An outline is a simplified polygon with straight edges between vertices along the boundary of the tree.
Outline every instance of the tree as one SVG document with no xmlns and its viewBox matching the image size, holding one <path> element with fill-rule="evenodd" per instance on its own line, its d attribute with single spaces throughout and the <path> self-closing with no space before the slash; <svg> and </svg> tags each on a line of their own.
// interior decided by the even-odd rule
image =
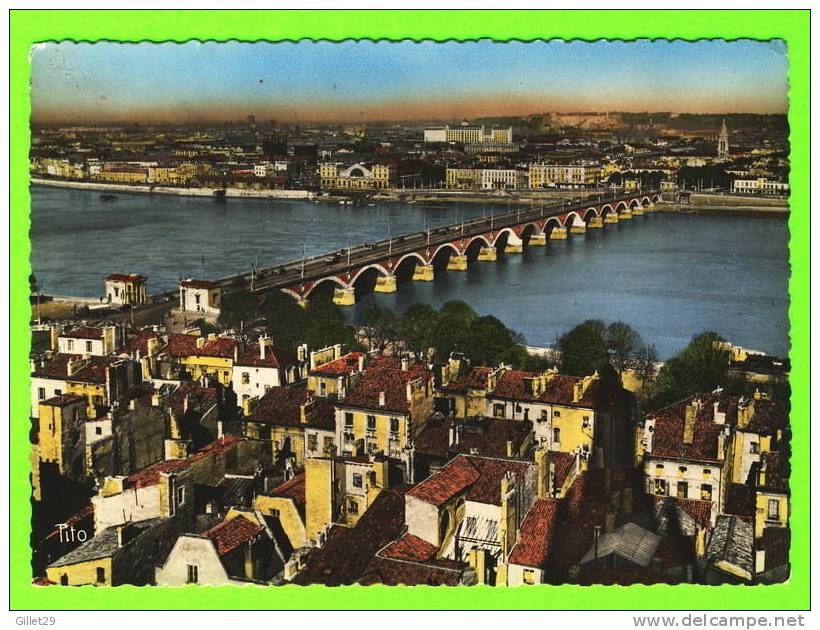
<svg viewBox="0 0 820 630">
<path fill-rule="evenodd" d="M 619 374 L 623 374 L 624 370 L 629 366 L 636 352 L 642 345 L 641 337 L 633 328 L 624 322 L 617 321 L 612 323 L 606 328 L 605 341 L 610 354 L 611 362 Z"/>
<path fill-rule="evenodd" d="M 218 320 L 220 324 L 227 328 L 239 328 L 242 323 L 250 323 L 256 321 L 259 315 L 256 298 L 256 296 L 248 291 L 241 290 L 227 294 L 223 300 Z"/>
<path fill-rule="evenodd" d="M 513 338 L 511 332 L 500 320 L 492 316 L 484 316 L 473 320 L 469 325 L 466 346 L 464 350 L 465 354 L 477 365 L 495 365 L 499 363 L 505 353 L 518 346 Z"/>
<path fill-rule="evenodd" d="M 591 374 L 609 361 L 609 356 L 603 336 L 606 327 L 598 320 L 589 320 L 575 327 L 560 337 L 558 343 L 561 354 L 561 369 L 563 373 L 576 376 L 583 376 Z"/>
<path fill-rule="evenodd" d="M 656 380 L 657 390 L 651 405 L 658 407 L 700 392 L 710 392 L 717 388 L 726 386 L 730 359 L 729 351 L 724 345 L 724 340 L 717 333 L 707 332 L 697 336 L 676 356 L 666 362 L 659 372 Z"/>
<path fill-rule="evenodd" d="M 426 357 L 431 347 L 433 347 L 432 335 L 439 316 L 434 308 L 426 304 L 414 304 L 404 312 L 399 323 L 400 334 L 409 350 Z"/>
<path fill-rule="evenodd" d="M 364 315 L 362 327 L 371 348 L 383 351 L 389 344 L 394 343 L 398 335 L 398 321 L 394 313 L 388 308 L 381 308 L 374 303 L 369 306 Z"/>
<path fill-rule="evenodd" d="M 657 350 L 654 344 L 641 344 L 635 354 L 633 362 L 635 371 L 643 387 L 654 377 L 657 369 L 656 365 L 658 361 L 658 357 Z"/>
<path fill-rule="evenodd" d="M 470 334 L 469 329 L 471 324 L 478 316 L 469 305 L 461 301 L 448 301 L 440 310 L 433 333 L 432 339 L 433 345 L 436 349 L 437 360 L 446 361 L 452 352 L 459 352 L 466 353 L 470 346 Z"/>
</svg>

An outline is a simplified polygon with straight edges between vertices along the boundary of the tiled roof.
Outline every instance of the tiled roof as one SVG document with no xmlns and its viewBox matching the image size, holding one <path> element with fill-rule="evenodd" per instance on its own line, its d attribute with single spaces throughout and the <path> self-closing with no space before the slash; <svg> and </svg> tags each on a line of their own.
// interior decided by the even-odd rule
<svg viewBox="0 0 820 630">
<path fill-rule="evenodd" d="M 85 326 L 81 326 L 74 329 L 69 332 L 61 334 L 60 337 L 79 339 L 99 340 L 103 338 L 103 330 L 100 328 Z"/>
<path fill-rule="evenodd" d="M 106 277 L 107 282 L 108 281 L 127 282 L 144 281 L 145 277 L 139 274 L 111 274 Z"/>
<path fill-rule="evenodd" d="M 753 525 L 744 521 L 737 516 L 731 515 L 719 515 L 706 549 L 706 558 L 709 563 L 714 564 L 723 561 L 741 569 L 750 577 L 754 574 L 754 555 L 753 551 L 754 533 Z"/>
<path fill-rule="evenodd" d="M 701 527 L 708 527 L 711 521 L 711 514 L 713 505 L 711 501 L 688 499 L 674 497 L 652 496 L 657 506 L 656 510 L 660 510 L 660 505 L 666 504 L 671 505 L 684 512 L 696 523 Z"/>
<path fill-rule="evenodd" d="M 215 441 L 196 452 L 186 459 L 161 461 L 145 468 L 127 477 L 128 486 L 140 488 L 156 485 L 159 481 L 161 474 L 176 472 L 187 468 L 192 464 L 203 459 L 221 454 L 230 450 L 238 443 L 244 440 L 241 436 L 227 435 Z"/>
<path fill-rule="evenodd" d="M 750 519 L 754 517 L 756 508 L 755 501 L 755 490 L 754 486 L 740 483 L 732 483 L 727 485 L 724 511 L 727 514 L 740 516 L 745 519 Z"/>
<path fill-rule="evenodd" d="M 302 585 L 318 583 L 330 586 L 355 583 L 359 580 L 377 552 L 395 538 L 404 526 L 404 494 L 400 488 L 391 488 L 381 492 L 373 503 L 360 518 L 355 527 L 349 528 L 336 525 L 332 527 L 323 546 L 313 550 L 304 557 L 305 567 L 294 579 L 293 583 Z"/>
<path fill-rule="evenodd" d="M 63 394 L 42 401 L 38 404 L 56 407 L 63 407 L 78 402 L 85 401 L 85 398 L 81 396 L 73 394 Z"/>
<path fill-rule="evenodd" d="M 773 434 L 780 430 L 786 429 L 789 425 L 789 405 L 787 401 L 773 400 L 753 400 L 753 413 L 749 424 L 740 430 L 762 434 Z"/>
<path fill-rule="evenodd" d="M 316 375 L 341 376 L 353 373 L 359 371 L 359 361 L 363 353 L 359 352 L 351 352 L 339 358 L 315 367 L 310 373 Z"/>
<path fill-rule="evenodd" d="M 512 420 L 493 418 L 482 418 L 470 421 L 460 421 L 462 428 L 458 442 L 453 448 L 457 452 L 468 453 L 477 448 L 479 455 L 491 457 L 507 457 L 507 442 L 511 441 L 516 452 L 532 432 L 532 423 L 528 421 Z M 450 430 L 455 422 L 451 417 L 440 421 L 430 420 L 415 441 L 417 453 L 446 458 L 450 452 Z"/>
<path fill-rule="evenodd" d="M 774 451 L 761 454 L 761 460 L 759 465 L 765 465 L 765 481 L 762 485 L 763 488 L 787 491 L 789 487 L 790 467 L 788 453 L 781 451 Z"/>
<path fill-rule="evenodd" d="M 430 477 L 410 489 L 407 494 L 426 502 L 438 506 L 444 503 L 454 496 L 468 489 L 480 476 L 478 469 L 465 456 L 457 456 L 442 469 Z"/>
<path fill-rule="evenodd" d="M 139 349 L 141 356 L 147 356 L 148 352 L 148 341 L 152 339 L 159 339 L 158 348 L 163 348 L 164 342 L 161 333 L 151 330 L 142 330 L 129 338 L 125 344 L 118 349 L 119 354 L 126 354 L 133 357 Z"/>
<path fill-rule="evenodd" d="M 438 552 L 438 548 L 434 545 L 412 534 L 405 534 L 402 538 L 390 544 L 381 551 L 380 555 L 386 558 L 418 562 L 425 561 L 435 558 Z"/>
<path fill-rule="evenodd" d="M 202 347 L 197 348 L 197 337 L 193 335 L 179 334 L 170 334 L 165 352 L 174 357 L 205 356 L 234 359 L 234 350 L 239 342 L 235 339 L 228 337 L 219 337 L 209 340 L 206 339 Z"/>
<path fill-rule="evenodd" d="M 335 413 L 333 403 L 321 397 L 314 397 L 312 392 L 303 388 L 287 387 L 271 387 L 257 402 L 251 414 L 246 421 L 279 426 L 304 426 L 314 428 L 335 429 Z M 312 407 L 307 411 L 306 422 L 302 424 L 301 417 L 301 407 L 310 402 Z"/>
<path fill-rule="evenodd" d="M 305 473 L 302 473 L 281 484 L 269 492 L 270 495 L 291 498 L 298 506 L 303 506 L 306 504 L 305 485 Z"/>
<path fill-rule="evenodd" d="M 651 457 L 715 463 L 723 459 L 724 453 L 718 453 L 718 436 L 726 428 L 734 425 L 737 417 L 737 398 L 719 398 L 711 394 L 699 396 L 702 404 L 695 418 L 692 440 L 690 444 L 684 442 L 684 434 L 686 407 L 692 398 L 674 404 L 660 410 L 651 417 L 655 419 Z M 719 424 L 715 421 L 714 402 L 718 402 L 718 410 L 726 414 L 724 424 Z"/>
<path fill-rule="evenodd" d="M 221 556 L 231 552 L 243 544 L 252 541 L 265 529 L 257 523 L 253 522 L 241 515 L 239 515 L 227 521 L 223 521 L 212 528 L 202 533 L 202 536 L 206 537 L 214 541 L 219 555 Z"/>
<path fill-rule="evenodd" d="M 121 548 L 118 543 L 117 526 L 115 525 L 103 530 L 76 548 L 72 550 L 48 566 L 55 567 L 70 566 L 76 564 L 113 556 Z M 156 526 L 162 525 L 164 518 L 152 518 L 132 523 L 128 526 L 137 534 L 131 537 L 131 543 L 142 534 Z"/>
<path fill-rule="evenodd" d="M 538 402 L 550 404 L 572 405 L 592 408 L 596 406 L 597 402 L 598 380 L 594 380 L 587 388 L 580 400 L 574 402 L 573 397 L 575 384 L 581 381 L 579 377 L 557 374 L 548 377 L 542 391 L 536 395 L 529 391 L 525 382 L 525 378 L 535 378 L 540 377 L 538 373 L 515 370 L 508 370 L 500 376 L 495 388 L 487 395 L 493 398 Z"/>
<path fill-rule="evenodd" d="M 366 369 L 359 380 L 339 405 L 360 408 L 405 413 L 409 412 L 410 405 L 407 399 L 407 383 L 421 376 L 427 379 L 426 375 L 413 371 L 404 371 L 386 367 L 375 367 Z M 380 392 L 384 392 L 384 405 L 380 405 Z"/>
<path fill-rule="evenodd" d="M 522 523 L 518 539 L 510 554 L 509 563 L 544 569 L 551 553 L 557 519 L 559 501 L 551 499 L 539 499 L 534 502 Z"/>
<path fill-rule="evenodd" d="M 188 399 L 188 410 L 206 411 L 205 407 L 209 407 L 216 402 L 217 394 L 217 390 L 213 388 L 199 386 L 191 382 L 183 382 L 167 398 L 167 406 L 172 409 L 178 416 L 182 416 L 185 412 L 185 400 Z"/>
<path fill-rule="evenodd" d="M 57 353 L 49 360 L 42 365 L 36 364 L 32 376 L 41 378 L 66 380 L 67 375 L 67 369 L 69 361 L 80 359 L 80 355 L 76 355 L 61 353 Z"/>
<path fill-rule="evenodd" d="M 441 390 L 456 393 L 464 393 L 471 389 L 486 389 L 488 383 L 487 380 L 488 375 L 493 371 L 493 368 L 487 367 L 476 367 L 471 369 L 466 373 L 440 387 Z"/>
<path fill-rule="evenodd" d="M 462 575 L 466 566 L 457 569 L 442 567 L 435 565 L 400 562 L 381 557 L 375 557 L 366 568 L 358 582 L 363 585 L 382 584 L 392 586 L 396 585 L 415 586 L 419 585 L 434 586 L 458 586 L 461 582 Z"/>
<path fill-rule="evenodd" d="M 114 363 L 122 359 L 118 357 L 110 356 L 91 356 L 86 362 L 86 364 L 75 372 L 70 376 L 65 376 L 66 380 L 72 381 L 102 384 L 106 382 L 106 373 L 108 368 Z"/>
<path fill-rule="evenodd" d="M 295 354 L 284 350 L 267 347 L 264 358 L 261 357 L 260 345 L 257 343 L 246 345 L 243 351 L 240 352 L 238 359 L 235 364 L 239 366 L 272 367 L 272 368 L 283 367 L 297 364 L 298 360 Z"/>
<path fill-rule="evenodd" d="M 193 355 L 196 350 L 197 337 L 195 335 L 179 334 L 169 334 L 168 341 L 164 351 L 172 357 L 184 357 Z"/>
<path fill-rule="evenodd" d="M 547 455 L 549 462 L 553 464 L 553 474 L 554 472 L 553 485 L 559 488 L 562 487 L 570 472 L 575 459 L 575 455 L 568 453 L 557 451 L 549 451 Z"/>
<path fill-rule="evenodd" d="M 465 491 L 467 500 L 475 502 L 496 505 L 501 505 L 500 488 L 502 478 L 510 471 L 520 480 L 526 475 L 532 464 L 524 462 L 475 456 L 459 455 L 452 460 L 443 468 L 408 491 L 409 495 L 434 505 L 441 505 L 451 498 Z"/>
</svg>

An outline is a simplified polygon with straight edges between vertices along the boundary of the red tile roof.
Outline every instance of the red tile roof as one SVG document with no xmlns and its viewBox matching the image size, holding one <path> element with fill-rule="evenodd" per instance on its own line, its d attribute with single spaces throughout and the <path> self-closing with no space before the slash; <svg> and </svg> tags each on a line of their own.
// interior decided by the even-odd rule
<svg viewBox="0 0 820 630">
<path fill-rule="evenodd" d="M 671 496 L 669 497 L 653 495 L 653 500 L 657 503 L 669 500 L 674 501 L 682 511 L 686 512 L 700 527 L 706 527 L 710 525 L 711 519 L 711 514 L 713 505 L 711 501 L 689 499 L 685 499 Z"/>
<path fill-rule="evenodd" d="M 441 567 L 436 565 L 401 562 L 377 556 L 370 563 L 364 571 L 358 581 L 359 584 L 368 585 L 380 584 L 392 586 L 396 585 L 415 586 L 421 585 L 428 586 L 459 586 L 466 564 L 458 569 Z"/>
<path fill-rule="evenodd" d="M 111 356 L 91 356 L 86 362 L 84 366 L 79 369 L 70 376 L 66 376 L 66 380 L 81 382 L 102 384 L 106 382 L 106 376 L 108 368 L 114 363 L 121 360 L 119 357 Z"/>
<path fill-rule="evenodd" d="M 450 418 L 440 421 L 430 420 L 415 440 L 416 452 L 437 457 L 446 457 L 452 452 L 470 453 L 475 448 L 479 455 L 490 457 L 507 457 L 507 441 L 512 441 L 514 451 L 517 452 L 522 444 L 532 433 L 532 423 L 528 421 L 487 418 L 459 422 L 462 426 L 458 443 L 450 448 L 450 430 L 456 422 Z"/>
<path fill-rule="evenodd" d="M 170 334 L 164 351 L 172 357 L 184 357 L 191 356 L 196 350 L 197 337 L 195 335 L 179 334 Z"/>
<path fill-rule="evenodd" d="M 221 438 L 204 447 L 186 459 L 160 461 L 129 476 L 126 480 L 129 487 L 149 487 L 157 484 L 162 473 L 171 473 L 186 469 L 192 464 L 208 457 L 217 456 L 228 451 L 245 439 L 239 436 L 229 435 Z"/>
<path fill-rule="evenodd" d="M 42 365 L 36 364 L 31 376 L 40 378 L 65 380 L 67 376 L 67 369 L 69 361 L 74 361 L 82 357 L 79 355 L 60 353 L 55 353 L 51 359 Z"/>
<path fill-rule="evenodd" d="M 478 469 L 464 456 L 457 456 L 442 469 L 430 477 L 408 490 L 407 495 L 438 506 L 444 503 L 453 497 L 467 490 L 480 476 Z"/>
<path fill-rule="evenodd" d="M 223 521 L 212 528 L 202 533 L 202 535 L 214 541 L 219 555 L 221 556 L 231 552 L 243 544 L 252 541 L 265 529 L 260 525 L 240 515 L 228 521 Z"/>
<path fill-rule="evenodd" d="M 650 454 L 651 458 L 667 458 L 679 460 L 717 463 L 722 460 L 722 454 L 718 454 L 718 436 L 724 429 L 724 425 L 720 425 L 710 421 L 695 423 L 691 445 L 684 443 L 683 438 L 685 421 L 681 419 L 662 417 L 656 419 L 652 441 L 652 450 Z"/>
<path fill-rule="evenodd" d="M 103 338 L 103 330 L 100 328 L 85 326 L 81 326 L 66 333 L 63 333 L 59 336 L 67 338 L 79 339 L 98 340 Z"/>
<path fill-rule="evenodd" d="M 335 412 L 333 404 L 329 400 L 319 397 L 314 397 L 313 392 L 303 388 L 289 387 L 271 387 L 256 403 L 251 414 L 245 421 L 280 426 L 302 426 L 314 428 L 335 429 Z M 309 407 L 306 411 L 306 423 L 301 422 L 301 409 L 306 403 Z"/>
<path fill-rule="evenodd" d="M 302 506 L 306 505 L 305 485 L 305 473 L 302 473 L 272 489 L 269 494 L 276 496 L 284 497 L 292 499 L 297 505 Z"/>
<path fill-rule="evenodd" d="M 106 277 L 106 281 L 131 282 L 143 281 L 147 278 L 139 274 L 111 274 Z"/>
<path fill-rule="evenodd" d="M 531 506 L 521 526 L 518 539 L 511 552 L 509 563 L 544 569 L 551 555 L 556 526 L 559 501 L 552 499 L 538 499 Z"/>
<path fill-rule="evenodd" d="M 566 481 L 575 459 L 575 455 L 557 451 L 550 451 L 547 456 L 549 462 L 553 464 L 554 478 L 554 485 L 560 488 Z"/>
<path fill-rule="evenodd" d="M 465 393 L 470 389 L 485 389 L 488 384 L 487 378 L 494 368 L 484 367 L 474 367 L 466 373 L 440 387 L 440 390 L 457 393 Z"/>
<path fill-rule="evenodd" d="M 209 340 L 206 339 L 202 347 L 197 348 L 197 337 L 193 335 L 179 334 L 170 334 L 165 350 L 171 357 L 205 356 L 234 359 L 234 350 L 238 343 L 238 340 L 228 337 L 219 337 Z"/>
<path fill-rule="evenodd" d="M 347 395 L 339 404 L 342 406 L 402 413 L 408 413 L 410 409 L 410 404 L 407 398 L 407 384 L 418 378 L 429 378 L 426 373 L 422 374 L 413 370 L 404 371 L 387 367 L 378 366 L 366 369 L 359 380 L 351 389 Z M 384 392 L 384 405 L 380 405 L 380 392 Z"/>
<path fill-rule="evenodd" d="M 526 384 L 525 378 L 539 378 L 539 373 L 516 370 L 508 370 L 500 376 L 493 391 L 487 395 L 495 398 L 577 406 L 593 408 L 597 405 L 598 380 L 593 381 L 587 388 L 580 400 L 574 401 L 573 397 L 575 384 L 581 382 L 581 378 L 572 376 L 557 374 L 550 376 L 544 386 L 544 390 L 535 396 Z"/>
<path fill-rule="evenodd" d="M 533 465 L 527 462 L 491 458 L 475 456 L 459 455 L 452 460 L 443 468 L 430 477 L 410 489 L 407 494 L 414 497 L 437 506 L 443 504 L 451 498 L 466 491 L 466 499 L 474 502 L 495 505 L 501 505 L 500 487 L 502 478 L 509 472 L 514 473 L 518 480 L 522 479 Z"/>
<path fill-rule="evenodd" d="M 239 357 L 235 364 L 241 366 L 270 367 L 274 368 L 281 367 L 298 364 L 298 360 L 295 354 L 284 350 L 273 348 L 267 345 L 264 358 L 261 357 L 260 345 L 257 343 L 247 345 L 240 353 Z"/>
<path fill-rule="evenodd" d="M 129 338 L 118 350 L 118 354 L 126 354 L 134 357 L 139 349 L 141 356 L 148 356 L 148 342 L 152 339 L 160 339 L 157 348 L 162 348 L 165 344 L 161 333 L 151 330 L 142 330 Z"/>
<path fill-rule="evenodd" d="M 310 373 L 316 375 L 341 376 L 350 374 L 359 371 L 359 364 L 360 358 L 364 354 L 360 352 L 351 352 L 335 360 L 316 366 Z"/>
<path fill-rule="evenodd" d="M 216 403 L 217 394 L 217 390 L 213 388 L 199 386 L 191 382 L 184 382 L 167 397 L 167 406 L 171 408 L 178 416 L 182 416 L 186 411 L 186 405 L 185 400 L 188 399 L 187 408 L 189 411 L 196 410 L 202 413 Z"/>
<path fill-rule="evenodd" d="M 438 548 L 434 545 L 412 534 L 405 534 L 402 538 L 390 544 L 381 551 L 380 555 L 386 558 L 419 562 L 430 560 L 435 558 L 438 552 Z"/>
</svg>

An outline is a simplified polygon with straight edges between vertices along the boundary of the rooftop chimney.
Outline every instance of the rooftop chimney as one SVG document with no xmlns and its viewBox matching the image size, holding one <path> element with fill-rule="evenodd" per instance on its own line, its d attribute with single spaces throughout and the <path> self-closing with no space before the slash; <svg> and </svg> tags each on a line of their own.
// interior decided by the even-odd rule
<svg viewBox="0 0 820 630">
<path fill-rule="evenodd" d="M 365 356 L 362 352 L 359 357 L 359 363 L 358 361 L 359 370 L 361 373 L 364 369 L 365 361 Z"/>
<path fill-rule="evenodd" d="M 197 337 L 196 344 L 197 349 L 204 347 L 206 340 L 204 337 Z"/>
<path fill-rule="evenodd" d="M 685 412 L 683 438 L 683 444 L 692 444 L 695 424 L 700 407 L 700 401 L 696 399 L 685 407 Z"/>
<path fill-rule="evenodd" d="M 379 405 L 380 407 L 384 407 L 386 403 L 385 398 L 385 392 L 380 390 L 379 395 Z"/>
<path fill-rule="evenodd" d="M 406 372 L 409 368 L 409 361 L 407 357 L 403 356 L 401 359 L 401 370 Z"/>
</svg>

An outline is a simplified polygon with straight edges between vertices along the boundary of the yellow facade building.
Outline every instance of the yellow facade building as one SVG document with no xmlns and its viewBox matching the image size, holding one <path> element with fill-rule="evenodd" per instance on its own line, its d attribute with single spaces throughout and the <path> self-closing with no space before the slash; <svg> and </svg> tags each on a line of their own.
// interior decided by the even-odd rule
<svg viewBox="0 0 820 630">
<path fill-rule="evenodd" d="M 393 187 L 397 179 L 397 170 L 394 164 L 376 163 L 357 163 L 348 167 L 339 163 L 321 163 L 319 167 L 320 187 L 324 189 L 339 190 L 381 190 Z"/>
</svg>

